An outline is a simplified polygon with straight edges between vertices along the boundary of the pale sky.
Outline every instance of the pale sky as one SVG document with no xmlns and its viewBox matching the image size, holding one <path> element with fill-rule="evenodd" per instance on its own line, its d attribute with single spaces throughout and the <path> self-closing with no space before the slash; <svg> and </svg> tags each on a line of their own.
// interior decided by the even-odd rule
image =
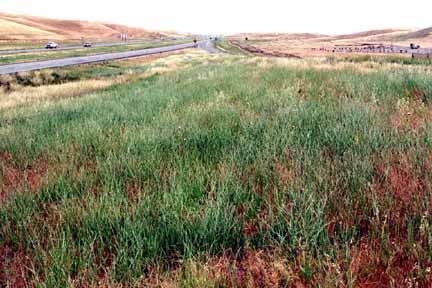
<svg viewBox="0 0 432 288">
<path fill-rule="evenodd" d="M 229 34 L 241 32 L 304 32 L 330 34 L 342 34 L 374 29 L 391 28 L 424 28 L 432 26 L 432 0 L 416 0 L 412 1 L 390 0 L 309 0 L 286 1 L 280 0 L 212 0 L 153 0 L 149 1 L 127 0 L 117 1 L 99 0 L 1 0 L 0 11 L 38 16 L 45 16 L 58 19 L 68 19 L 102 21 L 139 27 L 155 30 L 173 30 L 183 32 L 215 34 Z"/>
</svg>

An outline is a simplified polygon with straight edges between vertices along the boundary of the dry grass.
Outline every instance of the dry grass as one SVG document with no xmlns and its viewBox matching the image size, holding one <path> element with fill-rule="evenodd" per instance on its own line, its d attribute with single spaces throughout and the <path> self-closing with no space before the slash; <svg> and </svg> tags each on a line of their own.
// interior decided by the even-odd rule
<svg viewBox="0 0 432 288">
<path fill-rule="evenodd" d="M 130 37 L 137 38 L 159 38 L 163 34 L 156 32 L 151 32 L 141 28 L 128 27 L 121 25 L 93 22 L 85 21 L 63 20 L 55 20 L 46 18 L 20 15 L 16 15 L 5 13 L 0 13 L 0 33 L 3 39 L 24 40 L 32 40 L 48 39 L 57 40 L 80 39 L 83 37 L 94 39 L 118 39 L 118 35 L 123 31 L 127 30 Z"/>
<path fill-rule="evenodd" d="M 42 71 L 27 73 L 22 73 L 21 77 L 32 77 L 33 84 L 37 84 L 37 87 L 22 86 L 12 83 L 11 76 L 3 76 L 0 80 L 11 83 L 11 91 L 7 91 L 0 89 L 0 110 L 4 110 L 20 106 L 37 105 L 42 104 L 46 106 L 61 100 L 75 97 L 94 92 L 98 90 L 105 89 L 113 85 L 127 82 L 137 78 L 149 77 L 156 74 L 161 75 L 178 69 L 190 67 L 189 60 L 193 58 L 204 59 L 207 53 L 199 50 L 191 49 L 188 50 L 166 54 L 147 56 L 120 61 L 129 65 L 140 66 L 148 65 L 149 68 L 144 72 L 137 72 L 126 70 L 124 75 L 111 77 L 107 77 L 100 79 L 88 79 L 59 84 L 46 85 L 39 83 L 41 78 L 46 78 L 50 73 Z"/>
<path fill-rule="evenodd" d="M 287 34 L 267 33 L 261 34 L 257 33 L 232 35 L 231 39 L 243 41 L 248 36 L 248 44 L 266 51 L 272 51 L 284 53 L 290 53 L 301 56 L 319 56 L 328 55 L 328 52 L 311 51 L 311 48 L 316 48 L 323 47 L 330 48 L 336 45 L 350 45 L 362 43 L 378 43 L 392 45 L 399 45 L 408 47 L 410 43 L 415 43 L 425 47 L 432 47 L 432 35 L 421 31 L 428 31 L 428 29 L 416 31 L 411 30 L 391 29 L 385 30 L 375 30 L 343 35 L 331 36 L 311 34 Z"/>
<path fill-rule="evenodd" d="M 1 19 L 0 20 L 0 32 L 2 35 L 6 35 L 10 34 L 15 35 L 20 35 L 25 34 L 27 38 L 38 37 L 44 37 L 42 38 L 55 36 L 55 34 L 48 31 L 45 31 L 34 27 L 30 27 L 22 24 L 13 22 L 9 20 Z"/>
<path fill-rule="evenodd" d="M 287 58 L 263 57 L 250 57 L 243 60 L 246 63 L 254 64 L 261 68 L 282 67 L 290 67 L 304 69 L 310 69 L 327 70 L 331 71 L 348 69 L 364 73 L 372 73 L 378 71 L 377 70 L 390 72 L 399 71 L 406 71 L 410 73 L 419 73 L 427 75 L 432 75 L 432 66 L 428 65 L 406 65 L 398 63 L 383 63 L 368 61 L 356 63 L 354 62 L 336 61 L 340 58 L 334 57 L 326 57 L 323 56 L 319 57 L 306 57 L 301 59 Z"/>
<path fill-rule="evenodd" d="M 89 93 L 123 82 L 123 78 L 116 78 L 118 79 L 86 80 L 62 84 L 36 87 L 29 87 L 10 93 L 0 93 L 0 109 L 5 109 L 25 105 L 29 105 L 58 101 L 59 99 L 75 97 L 85 93 Z"/>
</svg>

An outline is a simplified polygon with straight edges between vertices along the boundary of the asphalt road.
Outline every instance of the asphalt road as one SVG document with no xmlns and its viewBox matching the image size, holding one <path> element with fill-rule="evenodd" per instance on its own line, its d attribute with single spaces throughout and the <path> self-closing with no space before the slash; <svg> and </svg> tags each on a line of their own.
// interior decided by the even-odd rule
<svg viewBox="0 0 432 288">
<path fill-rule="evenodd" d="M 221 51 L 215 48 L 213 42 L 209 40 L 205 40 L 207 41 L 201 41 L 199 44 L 199 48 L 200 48 L 206 51 L 211 54 L 216 54 L 221 53 Z"/>
<path fill-rule="evenodd" d="M 131 51 L 96 55 L 76 57 L 72 57 L 68 58 L 33 62 L 12 64 L 4 65 L 0 65 L 0 75 L 44 69 L 49 68 L 55 68 L 74 65 L 93 63 L 114 60 L 129 58 L 162 53 L 185 49 L 190 48 L 199 47 L 211 53 L 210 48 L 208 47 L 213 47 L 211 41 L 201 41 L 196 44 L 194 43 L 180 44 L 156 48 L 146 49 Z"/>
<path fill-rule="evenodd" d="M 38 48 L 18 49 L 4 50 L 0 50 L 0 55 L 8 55 L 39 52 L 60 51 L 68 50 L 83 49 L 89 49 L 99 47 L 111 47 L 116 46 L 133 45 L 151 43 L 151 41 L 139 40 L 131 40 L 131 41 L 124 43 L 126 42 L 106 42 L 92 43 L 92 47 L 84 48 L 83 45 L 70 45 L 60 46 L 59 48 L 55 49 Z"/>
</svg>

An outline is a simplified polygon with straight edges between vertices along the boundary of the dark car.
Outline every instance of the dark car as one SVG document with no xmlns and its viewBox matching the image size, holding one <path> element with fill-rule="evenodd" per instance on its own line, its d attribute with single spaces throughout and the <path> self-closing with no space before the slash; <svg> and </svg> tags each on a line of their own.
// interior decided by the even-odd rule
<svg viewBox="0 0 432 288">
<path fill-rule="evenodd" d="M 84 42 L 83 47 L 88 48 L 92 47 L 92 43 L 85 43 Z"/>
</svg>

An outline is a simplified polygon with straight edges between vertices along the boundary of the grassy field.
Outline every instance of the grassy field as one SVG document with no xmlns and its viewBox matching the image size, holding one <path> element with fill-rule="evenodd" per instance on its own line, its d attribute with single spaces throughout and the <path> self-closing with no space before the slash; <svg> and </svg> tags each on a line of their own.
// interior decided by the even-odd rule
<svg viewBox="0 0 432 288">
<path fill-rule="evenodd" d="M 392 55 L 391 56 L 363 55 L 358 54 L 358 55 L 343 56 L 335 57 L 329 56 L 329 58 L 333 58 L 337 61 L 357 63 L 372 62 L 383 64 L 386 63 L 398 64 L 407 65 L 426 65 L 430 66 L 432 63 L 432 59 L 422 58 L 413 58 L 404 56 Z"/>
<path fill-rule="evenodd" d="M 121 52 L 129 51 L 152 48 L 160 47 L 191 42 L 191 40 L 179 40 L 175 41 L 155 41 L 143 44 L 127 45 L 123 45 L 107 47 L 100 47 L 86 48 L 70 50 L 60 50 L 56 51 L 50 50 L 45 52 L 25 53 L 21 54 L 5 55 L 0 55 L 0 65 L 4 64 L 23 63 L 21 62 L 39 61 L 64 58 L 71 57 L 86 56 L 99 54 Z"/>
<path fill-rule="evenodd" d="M 226 55 L 209 55 L 196 51 L 187 51 L 160 58 L 145 58 L 49 72 L 61 75 L 74 74 L 75 78 L 61 78 L 61 82 L 26 86 L 13 80 L 13 90 L 0 93 L 0 223 L 0 285 L 14 287 L 34 286 L 41 287 L 238 287 L 429 287 L 432 282 L 432 182 L 432 83 L 430 66 L 377 63 L 372 61 L 331 63 L 326 59 L 283 59 Z M 89 91 L 76 90 L 83 81 L 109 81 L 113 82 Z M 61 85 L 79 85 L 61 89 L 47 98 L 47 91 Z M 18 96 L 30 94 L 33 88 L 45 91 L 23 100 Z M 31 73 L 31 79 L 41 77 Z"/>
</svg>

